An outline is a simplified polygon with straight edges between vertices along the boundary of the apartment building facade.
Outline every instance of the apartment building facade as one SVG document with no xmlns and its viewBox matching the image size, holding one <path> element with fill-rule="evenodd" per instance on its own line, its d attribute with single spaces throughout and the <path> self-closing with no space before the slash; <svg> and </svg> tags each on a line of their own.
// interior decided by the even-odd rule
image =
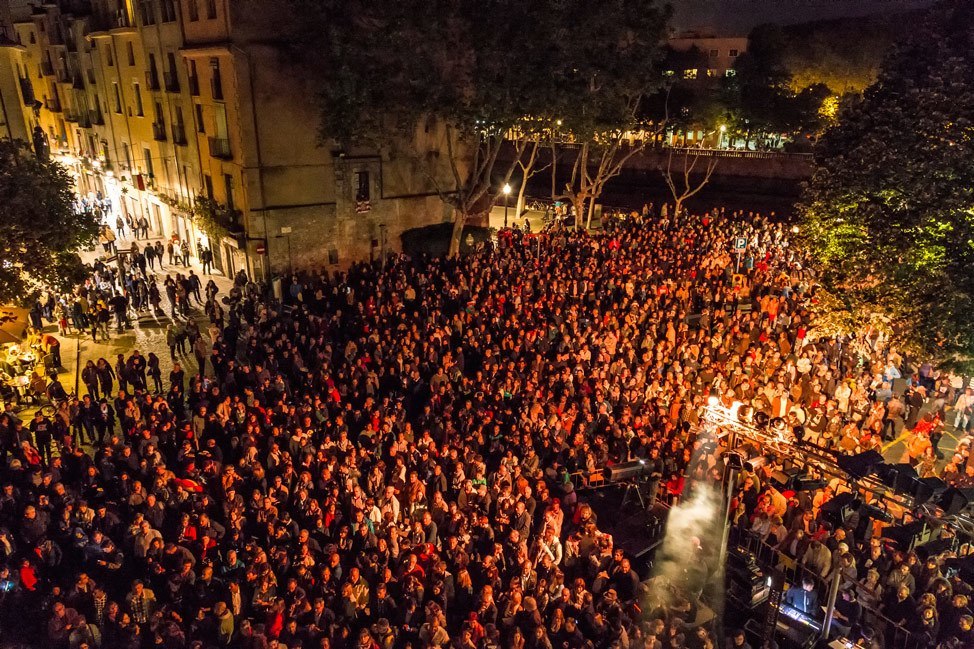
<svg viewBox="0 0 974 649">
<path fill-rule="evenodd" d="M 292 269 L 337 267 L 398 248 L 400 233 L 411 228 L 446 221 L 452 216 L 426 177 L 446 178 L 448 171 L 433 153 L 441 146 L 437 130 L 418 132 L 403 155 L 319 145 L 314 88 L 285 54 L 288 22 L 295 20 L 284 0 L 62 0 L 35 4 L 12 0 L 7 15 L 0 15 L 0 95 L 4 123 L 0 135 L 31 140 L 43 132 L 53 155 L 75 173 L 79 194 L 102 193 L 125 214 L 146 218 L 154 235 L 187 240 L 194 255 L 203 248 L 212 249 L 217 267 L 229 275 L 243 269 L 260 280 Z"/>
</svg>

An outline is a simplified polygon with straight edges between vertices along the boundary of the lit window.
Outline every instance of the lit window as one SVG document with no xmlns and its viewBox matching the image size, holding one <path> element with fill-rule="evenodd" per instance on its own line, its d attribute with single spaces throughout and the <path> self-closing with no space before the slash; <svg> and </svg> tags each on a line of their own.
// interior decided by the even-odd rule
<svg viewBox="0 0 974 649">
<path fill-rule="evenodd" d="M 727 71 L 726 69 L 725 76 L 728 77 L 732 77 L 736 76 L 736 70 L 732 69 L 728 69 Z"/>
<path fill-rule="evenodd" d="M 718 76 L 718 70 L 714 69 L 707 69 L 706 74 L 708 78 L 712 78 Z"/>
<path fill-rule="evenodd" d="M 664 72 L 664 76 L 670 77 L 674 76 L 675 72 L 672 70 L 667 70 L 665 71 Z"/>
<path fill-rule="evenodd" d="M 690 80 L 697 78 L 697 69 L 688 69 L 683 71 L 683 78 Z"/>
<path fill-rule="evenodd" d="M 738 56 L 739 52 L 737 49 L 731 49 L 729 52 L 729 56 L 733 58 Z"/>
</svg>

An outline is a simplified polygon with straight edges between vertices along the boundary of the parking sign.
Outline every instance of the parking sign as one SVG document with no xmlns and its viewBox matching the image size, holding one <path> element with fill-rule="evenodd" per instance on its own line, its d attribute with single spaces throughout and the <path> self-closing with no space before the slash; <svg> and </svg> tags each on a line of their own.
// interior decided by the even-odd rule
<svg viewBox="0 0 974 649">
<path fill-rule="evenodd" d="M 744 251 L 747 246 L 747 241 L 745 237 L 737 237 L 734 242 L 734 250 L 738 252 Z"/>
</svg>

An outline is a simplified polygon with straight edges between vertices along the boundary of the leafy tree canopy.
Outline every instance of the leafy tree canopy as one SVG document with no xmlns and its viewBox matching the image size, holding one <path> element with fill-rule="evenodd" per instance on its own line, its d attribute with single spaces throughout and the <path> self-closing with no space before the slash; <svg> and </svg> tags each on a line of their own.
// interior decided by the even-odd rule
<svg viewBox="0 0 974 649">
<path fill-rule="evenodd" d="M 70 289 L 83 275 L 83 266 L 77 252 L 95 242 L 100 225 L 92 214 L 75 212 L 74 205 L 73 182 L 66 170 L 56 162 L 38 160 L 27 143 L 0 139 L 0 302 L 24 302 L 43 285 L 59 289 Z"/>
<path fill-rule="evenodd" d="M 898 338 L 912 348 L 951 366 L 974 367 L 974 209 L 974 5 L 965 0 L 955 0 L 932 11 L 906 42 L 897 46 L 862 99 L 843 109 L 838 125 L 827 132 L 816 149 L 816 169 L 804 195 L 802 208 L 808 241 L 824 273 L 824 283 L 845 301 L 846 307 L 861 320 L 879 313 L 889 317 Z"/>
<path fill-rule="evenodd" d="M 316 71 L 321 95 L 321 134 L 326 138 L 351 139 L 411 132 L 415 125 L 431 117 L 471 131 L 524 126 L 524 117 L 562 122 L 562 126 L 584 136 L 625 119 L 629 100 L 645 91 L 657 78 L 653 71 L 668 14 L 655 0 L 608 0 L 599 4 L 577 0 L 539 0 L 533 3 L 509 0 L 292 0 L 303 19 L 296 35 L 296 50 Z"/>
</svg>

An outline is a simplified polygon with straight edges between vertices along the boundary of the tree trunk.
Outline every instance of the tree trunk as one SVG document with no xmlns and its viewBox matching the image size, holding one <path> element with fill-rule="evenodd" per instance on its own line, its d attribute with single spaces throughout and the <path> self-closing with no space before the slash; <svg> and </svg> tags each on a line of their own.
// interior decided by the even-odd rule
<svg viewBox="0 0 974 649">
<path fill-rule="evenodd" d="M 682 211 L 683 198 L 676 198 L 674 205 L 674 219 L 678 217 Z"/>
<path fill-rule="evenodd" d="M 591 230 L 592 219 L 594 214 L 596 203 L 594 198 L 589 202 L 588 206 L 586 224 L 586 230 Z"/>
<path fill-rule="evenodd" d="M 451 259 L 459 255 L 461 240 L 467 215 L 458 208 L 455 213 L 448 255 Z"/>
<path fill-rule="evenodd" d="M 522 217 L 525 209 L 525 196 L 526 190 L 527 174 L 523 177 L 519 188 L 516 202 L 515 219 Z"/>
</svg>

